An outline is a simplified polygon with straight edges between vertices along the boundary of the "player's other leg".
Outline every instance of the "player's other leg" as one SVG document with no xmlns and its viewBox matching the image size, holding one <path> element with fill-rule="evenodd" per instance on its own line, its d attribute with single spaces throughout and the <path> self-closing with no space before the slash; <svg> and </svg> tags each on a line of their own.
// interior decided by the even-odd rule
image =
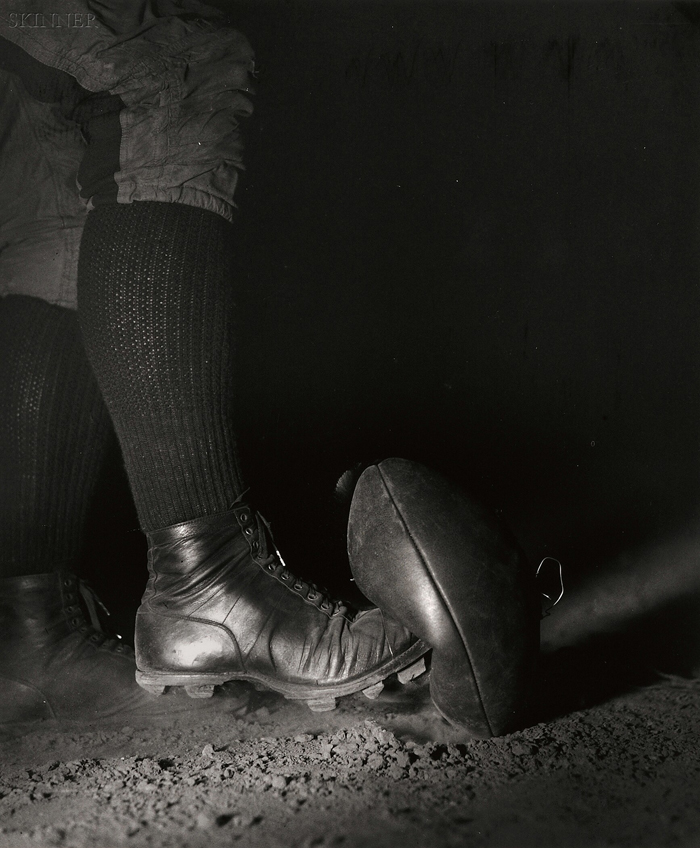
<svg viewBox="0 0 700 848">
<path fill-rule="evenodd" d="M 112 426 L 84 351 L 75 311 L 30 296 L 12 295 L 0 298 L 0 523 L 0 723 L 52 718 L 87 720 L 163 709 L 135 685 L 133 651 L 106 633 L 94 594 L 74 575 L 83 544 L 88 511 L 110 436 Z"/>
</svg>

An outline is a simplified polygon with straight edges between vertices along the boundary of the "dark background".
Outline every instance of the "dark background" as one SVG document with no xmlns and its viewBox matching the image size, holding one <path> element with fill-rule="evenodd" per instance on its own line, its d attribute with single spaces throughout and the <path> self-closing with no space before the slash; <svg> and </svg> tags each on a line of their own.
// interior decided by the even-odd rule
<svg viewBox="0 0 700 848">
<path fill-rule="evenodd" d="M 339 589 L 347 587 L 343 517 L 333 500 L 334 483 L 345 467 L 396 454 L 434 465 L 490 503 L 509 522 L 534 565 L 549 554 L 563 561 L 570 587 L 598 577 L 626 552 L 639 551 L 697 526 L 700 485 L 698 462 L 700 83 L 698 5 L 641 3 L 260 2 L 221 3 L 257 50 L 259 71 L 254 116 L 247 127 L 248 164 L 237 199 L 239 327 L 238 383 L 240 444 L 255 502 L 272 522 L 283 555 L 292 569 Z M 99 570 L 108 595 L 120 592 L 135 604 L 145 579 L 145 549 L 115 460 L 95 512 L 95 539 L 87 560 L 113 560 L 113 568 Z"/>
</svg>

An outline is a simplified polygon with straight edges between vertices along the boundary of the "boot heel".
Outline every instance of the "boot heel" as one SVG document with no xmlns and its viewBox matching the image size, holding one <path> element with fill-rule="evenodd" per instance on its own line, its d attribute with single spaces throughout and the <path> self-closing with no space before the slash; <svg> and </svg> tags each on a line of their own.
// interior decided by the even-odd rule
<svg viewBox="0 0 700 848">
<path fill-rule="evenodd" d="M 160 672 L 156 671 L 152 672 L 137 669 L 135 673 L 136 682 L 144 689 L 155 694 L 160 694 L 170 687 L 184 687 L 188 695 L 201 698 L 210 696 L 213 692 L 215 686 L 223 684 L 237 676 L 232 674 Z"/>
<path fill-rule="evenodd" d="M 135 672 L 135 679 L 138 685 L 144 690 L 153 695 L 161 695 L 165 693 L 168 686 L 167 684 L 158 680 L 156 675 L 145 673 L 137 669 Z"/>
<path fill-rule="evenodd" d="M 152 684 L 140 682 L 137 677 L 137 683 L 146 691 L 154 695 L 160 695 L 164 693 L 166 689 L 166 686 L 161 684 Z"/>
</svg>

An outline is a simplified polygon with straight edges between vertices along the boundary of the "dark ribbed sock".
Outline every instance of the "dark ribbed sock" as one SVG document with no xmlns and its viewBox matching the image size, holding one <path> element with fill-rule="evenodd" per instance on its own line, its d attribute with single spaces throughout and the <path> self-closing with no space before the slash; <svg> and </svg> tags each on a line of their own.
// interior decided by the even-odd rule
<svg viewBox="0 0 700 848">
<path fill-rule="evenodd" d="M 10 295 L 0 301 L 0 576 L 8 577 L 42 573 L 77 565 L 84 539 L 87 514 L 108 444 L 111 430 L 108 414 L 85 354 L 75 312 L 32 297 Z"/>
<path fill-rule="evenodd" d="M 89 213 L 81 244 L 79 270 L 79 316 L 89 357 L 117 431 L 142 529 L 149 531 L 230 508 L 243 489 L 233 426 L 233 314 L 232 225 L 212 212 L 179 204 L 139 202 L 127 205 L 102 206 Z"/>
</svg>

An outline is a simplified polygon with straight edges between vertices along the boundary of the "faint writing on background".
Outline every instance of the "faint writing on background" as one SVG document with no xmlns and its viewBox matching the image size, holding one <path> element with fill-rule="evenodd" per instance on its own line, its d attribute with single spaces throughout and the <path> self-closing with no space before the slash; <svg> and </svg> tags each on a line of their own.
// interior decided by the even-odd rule
<svg viewBox="0 0 700 848">
<path fill-rule="evenodd" d="M 547 71 L 571 86 L 577 73 L 613 73 L 617 79 L 627 79 L 633 72 L 628 54 L 631 48 L 653 48 L 659 55 L 684 53 L 684 44 L 678 43 L 683 34 L 675 32 L 675 28 L 665 28 L 652 34 L 644 31 L 597 39 L 584 39 L 576 35 L 540 41 L 532 38 L 488 41 L 478 45 L 465 43 L 461 40 L 420 39 L 410 42 L 397 40 L 389 46 L 372 46 L 363 53 L 355 56 L 343 66 L 345 84 L 366 88 L 382 87 L 397 90 L 417 85 L 440 89 L 458 82 L 458 73 L 478 66 L 485 61 L 491 65 L 493 78 L 497 83 L 514 83 Z"/>
<path fill-rule="evenodd" d="M 400 47 L 383 51 L 371 47 L 363 57 L 354 57 L 348 64 L 345 70 L 345 82 L 358 84 L 362 87 L 372 84 L 383 83 L 393 88 L 406 87 L 415 82 L 422 82 L 435 88 L 448 86 L 453 80 L 456 62 L 461 48 L 461 41 L 452 44 L 439 40 L 420 40 L 407 48 Z"/>
</svg>

